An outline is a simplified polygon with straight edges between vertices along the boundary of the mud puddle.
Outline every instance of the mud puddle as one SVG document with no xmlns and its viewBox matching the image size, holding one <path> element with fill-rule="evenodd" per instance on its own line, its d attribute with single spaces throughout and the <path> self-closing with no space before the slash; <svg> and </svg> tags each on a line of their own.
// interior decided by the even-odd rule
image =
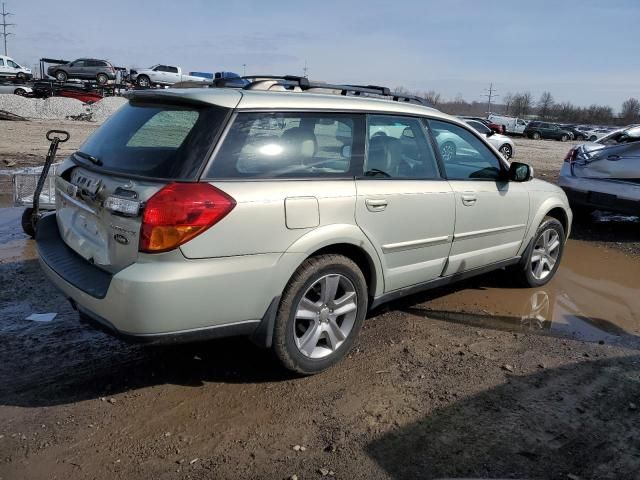
<svg viewBox="0 0 640 480">
<path fill-rule="evenodd" d="M 422 314 L 432 318 L 484 327 L 573 337 L 588 341 L 612 341 L 622 336 L 640 336 L 640 261 L 617 251 L 604 248 L 582 241 L 570 240 L 567 244 L 561 266 L 550 283 L 541 288 L 527 289 L 510 286 L 508 275 L 499 273 L 489 275 L 472 280 L 432 298 L 429 302 L 411 308 L 412 313 Z"/>
</svg>

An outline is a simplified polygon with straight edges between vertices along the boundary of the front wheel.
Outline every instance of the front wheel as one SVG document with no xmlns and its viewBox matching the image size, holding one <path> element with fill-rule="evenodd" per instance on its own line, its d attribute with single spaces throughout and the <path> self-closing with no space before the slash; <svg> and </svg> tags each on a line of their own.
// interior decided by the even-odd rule
<svg viewBox="0 0 640 480">
<path fill-rule="evenodd" d="M 591 142 L 595 142 L 597 140 L 597 136 L 594 135 L 589 138 L 589 139 Z"/>
<path fill-rule="evenodd" d="M 565 142 L 569 140 L 569 137 L 566 135 L 562 135 L 560 139 L 563 142 Z"/>
<path fill-rule="evenodd" d="M 367 311 L 368 297 L 367 285 L 364 276 L 358 266 L 350 259 L 341 255 L 328 254 L 307 259 L 295 272 L 285 290 L 277 314 L 274 332 L 274 349 L 278 358 L 287 369 L 306 375 L 318 373 L 332 366 L 345 356 L 352 346 L 362 325 Z"/>
<path fill-rule="evenodd" d="M 14 94 L 17 95 L 22 96 L 26 95 L 27 92 L 26 91 L 24 88 L 17 88 L 14 90 Z"/>
<path fill-rule="evenodd" d="M 563 226 L 557 219 L 550 217 L 546 217 L 537 230 L 532 242 L 532 246 L 528 249 L 519 266 L 515 269 L 514 274 L 516 280 L 525 287 L 539 287 L 549 282 L 553 277 L 559 267 L 564 248 L 565 234 Z"/>
<path fill-rule="evenodd" d="M 539 132 L 534 132 L 532 136 L 533 139 L 537 140 L 541 139 L 541 136 Z"/>
<path fill-rule="evenodd" d="M 108 81 L 108 77 L 106 74 L 102 73 L 101 73 L 96 76 L 98 84 L 103 85 L 105 85 Z"/>
<path fill-rule="evenodd" d="M 67 81 L 68 76 L 66 72 L 60 70 L 56 72 L 55 77 L 57 81 L 63 83 Z"/>
<path fill-rule="evenodd" d="M 26 79 L 26 76 L 24 72 L 18 72 L 16 76 L 16 78 L 22 81 Z"/>
</svg>

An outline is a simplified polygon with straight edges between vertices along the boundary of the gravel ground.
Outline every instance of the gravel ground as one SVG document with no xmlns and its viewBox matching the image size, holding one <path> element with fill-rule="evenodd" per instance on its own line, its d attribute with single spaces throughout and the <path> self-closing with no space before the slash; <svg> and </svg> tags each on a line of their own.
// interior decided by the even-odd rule
<svg viewBox="0 0 640 480">
<path fill-rule="evenodd" d="M 82 115 L 89 115 L 91 120 L 101 124 L 105 119 L 127 101 L 120 97 L 107 97 L 100 101 L 90 105 L 87 105 L 76 99 L 61 97 L 52 97 L 45 99 L 28 98 L 16 95 L 8 94 L 0 94 L 0 109 L 29 119 L 52 120 L 63 120 Z"/>
</svg>

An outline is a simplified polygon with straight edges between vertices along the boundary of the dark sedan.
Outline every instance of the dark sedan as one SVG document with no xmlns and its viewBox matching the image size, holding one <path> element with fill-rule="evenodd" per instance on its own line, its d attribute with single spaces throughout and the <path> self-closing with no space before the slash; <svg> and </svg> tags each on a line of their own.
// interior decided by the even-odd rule
<svg viewBox="0 0 640 480">
<path fill-rule="evenodd" d="M 558 124 L 536 121 L 531 121 L 526 127 L 523 133 L 524 136 L 528 138 L 539 139 L 553 139 L 563 141 L 569 141 L 572 137 L 572 132 L 562 128 Z"/>
</svg>

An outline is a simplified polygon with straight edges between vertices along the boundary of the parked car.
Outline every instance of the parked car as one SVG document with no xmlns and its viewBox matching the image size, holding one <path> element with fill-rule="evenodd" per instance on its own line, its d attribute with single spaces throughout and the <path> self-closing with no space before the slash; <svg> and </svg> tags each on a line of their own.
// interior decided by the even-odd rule
<svg viewBox="0 0 640 480">
<path fill-rule="evenodd" d="M 33 91 L 32 88 L 26 85 L 8 82 L 0 82 L 0 94 L 13 94 L 23 96 L 32 94 Z"/>
<path fill-rule="evenodd" d="M 129 78 L 139 86 L 144 87 L 149 87 L 155 85 L 172 85 L 177 83 L 189 81 L 198 82 L 203 82 L 203 77 L 183 74 L 181 67 L 165 65 L 155 65 L 146 69 L 135 70 L 131 70 Z"/>
<path fill-rule="evenodd" d="M 104 85 L 110 80 L 115 80 L 116 76 L 116 70 L 114 66 L 106 60 L 85 58 L 81 58 L 65 64 L 55 65 L 51 65 L 47 70 L 48 75 L 55 78 L 59 82 L 65 83 L 68 79 L 76 79 L 95 80 L 100 84 Z"/>
<path fill-rule="evenodd" d="M 11 78 L 16 78 L 20 80 L 28 80 L 33 78 L 32 71 L 28 68 L 24 67 L 19 64 L 13 59 L 5 55 L 0 55 L 0 77 Z"/>
<path fill-rule="evenodd" d="M 489 114 L 487 118 L 490 121 L 496 124 L 500 125 L 504 127 L 504 133 L 514 134 L 518 135 L 522 135 L 528 122 L 525 120 L 520 118 L 507 116 L 503 115 Z"/>
<path fill-rule="evenodd" d="M 497 124 L 492 122 L 485 118 L 468 116 L 463 116 L 462 119 L 467 120 L 473 120 L 479 122 L 483 124 L 491 130 L 498 134 L 502 134 L 506 133 L 506 128 L 502 125 Z"/>
<path fill-rule="evenodd" d="M 539 139 L 553 139 L 563 141 L 567 141 L 572 138 L 572 134 L 568 130 L 562 129 L 559 125 L 551 123 L 537 121 L 533 121 L 528 124 L 523 133 L 524 136 L 528 138 Z"/>
<path fill-rule="evenodd" d="M 332 366 L 349 352 L 369 309 L 399 297 L 509 265 L 515 281 L 534 288 L 546 284 L 557 271 L 573 217 L 563 190 L 532 177 L 532 170 L 527 164 L 506 161 L 493 146 L 467 124 L 434 109 L 393 99 L 383 87 L 331 86 L 346 95 L 316 94 L 327 86 L 301 77 L 286 77 L 285 85 L 296 84 L 297 92 L 286 92 L 278 80 L 256 80 L 242 90 L 227 88 L 133 90 L 129 100 L 56 170 L 56 214 L 43 217 L 37 225 L 37 248 L 44 272 L 80 312 L 81 319 L 122 337 L 137 341 L 172 342 L 233 335 L 250 335 L 260 346 L 271 347 L 286 368 L 311 375 Z M 444 156 L 444 140 L 454 136 L 462 146 L 455 155 Z M 375 90 L 385 97 L 378 99 L 352 93 Z"/>
<path fill-rule="evenodd" d="M 515 149 L 515 144 L 509 137 L 499 134 L 494 133 L 494 131 L 487 127 L 485 124 L 475 120 L 465 120 L 466 123 L 472 127 L 479 133 L 486 138 L 491 145 L 492 145 L 502 154 L 505 159 L 509 160 L 514 155 Z"/>
<path fill-rule="evenodd" d="M 616 129 L 606 128 L 595 128 L 586 132 L 588 136 L 587 139 L 592 142 L 594 142 L 608 135 L 614 131 L 616 131 Z"/>
<path fill-rule="evenodd" d="M 573 209 L 585 219 L 594 209 L 598 209 L 640 216 L 640 125 L 614 132 L 593 143 L 586 143 L 572 148 L 567 155 L 561 169 L 559 183 L 566 193 Z"/>
<path fill-rule="evenodd" d="M 573 125 L 559 125 L 561 129 L 565 130 L 571 133 L 572 135 L 572 139 L 574 140 L 583 141 L 588 139 L 588 135 L 585 131 L 578 128 L 577 126 Z"/>
</svg>

